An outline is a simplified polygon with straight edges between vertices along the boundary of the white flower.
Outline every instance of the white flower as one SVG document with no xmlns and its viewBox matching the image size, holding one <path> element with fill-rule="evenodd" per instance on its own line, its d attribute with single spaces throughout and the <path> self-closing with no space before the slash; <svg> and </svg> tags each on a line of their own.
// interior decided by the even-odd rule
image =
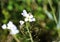
<svg viewBox="0 0 60 42">
<path fill-rule="evenodd" d="M 9 21 L 7 25 L 7 29 L 11 30 L 10 31 L 10 34 L 15 34 L 19 33 L 19 30 L 16 29 L 18 28 L 14 25 L 12 21 Z"/>
<path fill-rule="evenodd" d="M 35 19 L 31 13 L 27 13 L 27 11 L 25 10 L 23 10 L 23 13 L 20 13 L 25 17 L 24 21 L 26 22 L 29 21 L 30 22 L 35 21 Z M 24 22 L 20 22 L 21 25 L 25 23 Z"/>
<path fill-rule="evenodd" d="M 24 24 L 24 21 L 21 20 L 19 21 L 21 26 L 22 25 Z"/>
<path fill-rule="evenodd" d="M 18 28 L 14 25 L 12 21 L 8 21 L 10 22 L 7 24 L 7 29 L 16 29 Z"/>
<path fill-rule="evenodd" d="M 3 24 L 2 27 L 2 29 L 7 29 L 7 28 L 6 24 Z"/>
<path fill-rule="evenodd" d="M 6 24 L 2 25 L 2 29 L 9 29 L 10 30 L 10 34 L 15 34 L 19 33 L 19 31 L 15 25 L 14 25 L 12 21 L 9 21 L 7 25 Z"/>
<path fill-rule="evenodd" d="M 18 31 L 20 30 L 15 29 L 17 30 L 12 30 L 11 29 L 10 34 L 14 35 L 20 32 Z"/>
</svg>

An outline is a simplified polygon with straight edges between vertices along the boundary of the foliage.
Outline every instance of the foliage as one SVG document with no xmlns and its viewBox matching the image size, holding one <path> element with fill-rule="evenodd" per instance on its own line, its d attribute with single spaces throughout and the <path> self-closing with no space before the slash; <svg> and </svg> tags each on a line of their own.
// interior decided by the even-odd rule
<svg viewBox="0 0 60 42">
<path fill-rule="evenodd" d="M 60 12 L 59 14 L 60 10 L 60 6 L 59 5 L 60 1 L 58 0 L 1 0 L 0 3 L 0 11 L 1 9 L 0 14 L 0 42 L 16 42 L 16 40 L 10 35 L 8 30 L 3 30 L 1 26 L 4 24 L 6 24 L 10 21 L 11 21 L 17 26 L 19 30 L 19 34 L 16 35 L 16 37 L 20 40 L 22 41 L 20 42 L 30 42 L 28 34 L 26 34 L 26 30 L 27 32 L 25 25 L 21 26 L 23 27 L 21 29 L 20 26 L 19 21 L 22 20 L 24 19 L 22 18 L 24 18 L 21 14 L 24 9 L 29 13 L 29 12 L 32 13 L 32 16 L 33 14 L 36 19 L 36 21 L 34 22 L 28 23 L 31 24 L 27 26 L 31 27 L 29 29 L 32 36 L 34 42 L 50 42 L 59 40 L 59 35 L 57 29 L 57 24 L 59 24 L 60 25 L 58 21 L 60 21 L 59 18 L 60 20 L 60 14 L 59 16 Z"/>
</svg>

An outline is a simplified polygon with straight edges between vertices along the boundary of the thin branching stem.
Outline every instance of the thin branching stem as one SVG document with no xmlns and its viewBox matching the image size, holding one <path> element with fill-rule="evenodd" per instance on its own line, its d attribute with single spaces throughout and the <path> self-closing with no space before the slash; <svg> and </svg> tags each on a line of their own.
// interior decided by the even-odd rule
<svg viewBox="0 0 60 42">
<path fill-rule="evenodd" d="M 15 36 L 17 35 L 12 35 L 13 37 L 16 41 L 17 42 L 22 42 Z"/>
<path fill-rule="evenodd" d="M 26 21 L 26 27 L 27 31 L 29 34 L 29 35 L 31 42 L 33 42 L 33 39 L 28 27 L 28 23 Z"/>
</svg>

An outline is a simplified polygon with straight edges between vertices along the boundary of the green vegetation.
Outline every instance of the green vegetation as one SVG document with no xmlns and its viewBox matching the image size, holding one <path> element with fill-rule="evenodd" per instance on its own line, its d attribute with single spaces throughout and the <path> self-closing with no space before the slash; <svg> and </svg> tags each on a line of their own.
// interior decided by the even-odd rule
<svg viewBox="0 0 60 42">
<path fill-rule="evenodd" d="M 0 14 L 0 42 L 54 42 L 52 41 L 59 42 L 60 40 L 60 1 L 58 0 L 0 0 L 0 11 L 1 9 Z M 2 25 L 5 24 L 6 24 L 10 21 L 12 21 L 15 26 L 16 24 L 18 31 L 19 29 L 19 33 L 15 35 L 10 35 L 9 30 L 5 29 L 6 30 L 2 29 Z M 24 20 L 25 17 L 24 17 L 20 14 L 24 11 L 22 10 L 26 10 L 28 12 L 26 13 L 31 13 L 33 15 L 36 20 L 37 21 L 24 23 L 24 25 L 20 26 L 20 25 L 19 21 L 22 20 Z"/>
</svg>

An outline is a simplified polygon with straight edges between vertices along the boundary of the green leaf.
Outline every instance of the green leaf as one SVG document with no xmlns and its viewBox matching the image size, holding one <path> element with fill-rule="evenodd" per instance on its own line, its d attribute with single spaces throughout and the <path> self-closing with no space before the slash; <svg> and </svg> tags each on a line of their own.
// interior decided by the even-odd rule
<svg viewBox="0 0 60 42">
<path fill-rule="evenodd" d="M 8 5 L 7 8 L 9 10 L 13 10 L 13 6 L 12 5 Z"/>
</svg>

